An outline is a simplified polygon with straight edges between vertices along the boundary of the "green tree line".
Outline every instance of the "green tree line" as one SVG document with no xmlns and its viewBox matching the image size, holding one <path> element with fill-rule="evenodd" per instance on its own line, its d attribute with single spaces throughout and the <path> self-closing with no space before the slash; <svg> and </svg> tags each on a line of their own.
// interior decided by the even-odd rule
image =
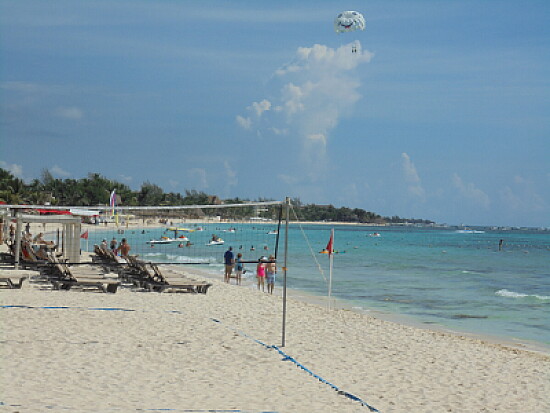
<svg viewBox="0 0 550 413">
<path fill-rule="evenodd" d="M 104 177 L 97 173 L 89 173 L 86 178 L 76 179 L 57 179 L 47 170 L 43 170 L 40 179 L 33 179 L 30 183 L 26 183 L 21 179 L 16 177 L 7 170 L 0 168 L 0 201 L 13 205 L 25 204 L 34 205 L 75 206 L 87 206 L 108 205 L 111 192 L 115 190 L 118 200 L 117 204 L 122 206 L 170 206 L 191 205 L 238 204 L 249 202 L 249 200 L 237 198 L 220 200 L 217 196 L 194 190 L 185 190 L 185 194 L 166 192 L 158 185 L 145 181 L 137 191 L 122 183 Z M 290 216 L 291 220 L 316 221 L 368 223 L 400 223 L 408 220 L 398 217 L 383 217 L 375 213 L 358 208 L 336 207 L 330 205 L 302 204 L 299 198 L 293 198 L 292 203 L 296 216 Z M 212 212 L 225 218 L 235 218 L 250 217 L 254 212 L 252 207 L 238 209 L 222 208 Z M 281 212 L 279 206 L 271 206 L 260 212 L 259 216 L 277 220 Z M 417 222 L 427 223 L 432 221 L 413 220 Z M 269 201 L 266 199 L 259 199 L 256 201 Z"/>
</svg>

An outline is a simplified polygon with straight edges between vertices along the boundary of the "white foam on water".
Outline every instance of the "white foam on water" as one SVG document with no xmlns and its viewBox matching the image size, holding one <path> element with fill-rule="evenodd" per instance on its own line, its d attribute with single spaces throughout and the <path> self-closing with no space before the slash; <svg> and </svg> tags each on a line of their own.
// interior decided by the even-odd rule
<svg viewBox="0 0 550 413">
<path fill-rule="evenodd" d="M 550 296 L 532 295 L 510 291 L 506 289 L 502 289 L 498 291 L 495 294 L 499 296 L 513 298 L 523 298 L 532 297 L 541 300 L 550 300 Z"/>
<path fill-rule="evenodd" d="M 192 257 L 188 256 L 178 255 L 167 254 L 166 256 L 169 261 L 181 262 L 198 263 L 216 263 L 216 259 L 213 257 Z"/>
</svg>

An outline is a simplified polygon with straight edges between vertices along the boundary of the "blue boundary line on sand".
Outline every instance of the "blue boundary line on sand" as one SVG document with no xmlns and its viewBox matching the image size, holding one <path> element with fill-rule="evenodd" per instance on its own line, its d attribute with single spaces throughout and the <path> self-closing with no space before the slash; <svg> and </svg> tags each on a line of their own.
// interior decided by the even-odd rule
<svg viewBox="0 0 550 413">
<path fill-rule="evenodd" d="M 134 411 L 145 412 L 173 412 L 196 413 L 279 413 L 276 411 L 257 411 L 234 409 L 183 409 L 161 408 L 152 408 L 146 409 L 138 408 Z M 61 406 L 56 406 L 48 405 L 44 407 L 48 410 L 58 409 L 69 410 L 73 410 L 72 408 Z M 7 404 L 0 401 L 0 407 L 15 407 L 24 408 L 24 405 L 16 404 Z M 103 411 L 118 411 L 123 409 L 113 408 L 115 409 L 101 410 Z M 125 408 L 124 411 L 128 411 Z"/>
<path fill-rule="evenodd" d="M 313 372 L 295 359 L 284 352 L 278 347 L 274 345 L 269 345 L 259 340 L 252 337 L 245 333 L 238 330 L 226 327 L 242 336 L 251 340 L 263 346 L 268 349 L 272 349 L 276 350 L 279 354 L 283 356 L 282 361 L 289 361 L 293 363 L 300 368 L 321 382 L 329 386 L 334 390 L 340 394 L 352 400 L 357 402 L 366 407 L 372 412 L 380 413 L 380 411 L 366 402 L 360 398 L 348 392 L 342 390 L 335 385 Z M 222 324 L 222 322 L 216 319 L 211 318 L 212 321 Z"/>
<path fill-rule="evenodd" d="M 284 352 L 278 347 L 274 345 L 269 345 L 241 331 L 228 327 L 224 325 L 224 327 L 234 332 L 263 346 L 267 349 L 273 349 L 283 356 L 282 361 L 290 361 L 303 370 L 321 382 L 329 386 L 338 393 L 351 400 L 355 401 L 368 408 L 371 412 L 380 413 L 380 411 L 357 396 L 345 391 L 313 372 L 295 359 Z M 53 306 L 35 307 L 23 305 L 1 305 L 0 308 L 14 308 L 37 309 L 78 309 L 102 311 L 117 311 L 132 312 L 137 310 L 112 307 L 79 307 L 57 306 Z M 195 412 L 244 412 L 240 410 L 186 410 L 164 409 L 140 409 L 143 411 L 172 411 Z M 167 313 L 184 314 L 179 310 L 171 310 Z M 213 318 L 209 320 L 219 324 L 223 324 L 220 320 Z"/>
</svg>

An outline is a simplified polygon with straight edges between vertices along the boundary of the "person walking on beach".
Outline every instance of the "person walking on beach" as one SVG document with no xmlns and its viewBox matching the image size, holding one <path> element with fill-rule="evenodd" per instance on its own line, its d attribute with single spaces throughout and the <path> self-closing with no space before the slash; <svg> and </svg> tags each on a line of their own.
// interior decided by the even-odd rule
<svg viewBox="0 0 550 413">
<path fill-rule="evenodd" d="M 265 292 L 265 270 L 266 268 L 264 262 L 265 257 L 261 257 L 258 262 L 257 268 L 256 270 L 257 280 L 258 284 L 257 285 L 259 290 L 261 285 L 261 290 Z"/>
<path fill-rule="evenodd" d="M 126 239 L 127 238 L 123 238 L 121 241 L 121 242 L 118 249 L 120 252 L 120 256 L 122 257 L 126 257 L 128 256 L 131 249 L 131 248 Z"/>
<path fill-rule="evenodd" d="M 225 269 L 224 278 L 224 282 L 229 283 L 230 281 L 232 271 L 235 263 L 234 254 L 232 251 L 232 247 L 230 246 L 228 250 L 226 251 L 224 255 Z"/>
<path fill-rule="evenodd" d="M 276 272 L 277 272 L 275 259 L 273 255 L 269 255 L 269 261 L 266 265 L 266 278 L 268 293 L 273 294 L 274 285 Z"/>
<path fill-rule="evenodd" d="M 236 281 L 237 285 L 241 285 L 242 275 L 244 272 L 244 265 L 242 262 L 242 254 L 238 252 L 237 256 L 235 269 L 236 271 Z"/>
</svg>

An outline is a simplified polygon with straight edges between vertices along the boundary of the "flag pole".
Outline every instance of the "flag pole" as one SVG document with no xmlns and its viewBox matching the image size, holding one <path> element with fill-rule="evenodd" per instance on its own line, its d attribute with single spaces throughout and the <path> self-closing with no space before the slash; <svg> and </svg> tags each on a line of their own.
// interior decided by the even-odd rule
<svg viewBox="0 0 550 413">
<path fill-rule="evenodd" d="M 328 252 L 329 256 L 329 278 L 328 299 L 328 310 L 331 310 L 332 306 L 331 298 L 332 282 L 333 266 L 334 244 L 334 228 L 332 228 L 331 233 L 331 239 L 330 248 Z"/>
</svg>

